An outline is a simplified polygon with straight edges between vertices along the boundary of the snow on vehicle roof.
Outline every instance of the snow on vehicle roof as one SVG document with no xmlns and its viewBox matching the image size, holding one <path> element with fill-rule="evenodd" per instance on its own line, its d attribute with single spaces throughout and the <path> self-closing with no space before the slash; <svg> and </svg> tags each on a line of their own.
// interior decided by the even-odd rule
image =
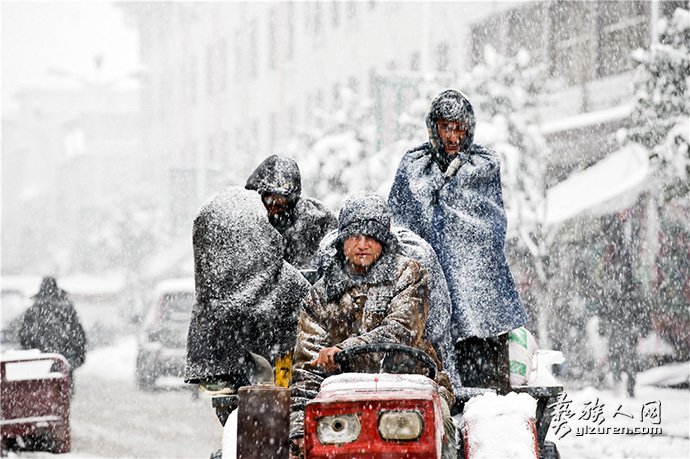
<svg viewBox="0 0 690 459">
<path fill-rule="evenodd" d="M 55 360 L 62 360 L 66 369 L 69 365 L 62 355 L 53 353 L 42 353 L 36 349 L 28 350 L 11 350 L 0 353 L 0 361 L 5 362 L 5 379 L 8 381 L 40 379 L 64 377 L 64 373 L 57 371 L 52 371 L 52 367 Z"/>
<path fill-rule="evenodd" d="M 350 391 L 397 390 L 437 390 L 437 386 L 435 382 L 427 377 L 422 375 L 410 374 L 393 374 L 346 373 L 325 378 L 321 386 L 321 393 L 326 394 L 335 392 Z"/>
<path fill-rule="evenodd" d="M 166 293 L 177 292 L 187 292 L 194 293 L 195 287 L 194 278 L 188 277 L 190 278 L 168 279 L 161 281 L 155 286 L 156 297 Z"/>
<path fill-rule="evenodd" d="M 527 419 L 534 419 L 536 411 L 536 401 L 528 394 L 511 392 L 505 396 L 489 393 L 470 399 L 465 406 L 463 416 L 465 427 L 467 432 L 469 455 L 474 458 L 525 458 L 536 457 L 534 434 L 527 423 Z"/>
</svg>

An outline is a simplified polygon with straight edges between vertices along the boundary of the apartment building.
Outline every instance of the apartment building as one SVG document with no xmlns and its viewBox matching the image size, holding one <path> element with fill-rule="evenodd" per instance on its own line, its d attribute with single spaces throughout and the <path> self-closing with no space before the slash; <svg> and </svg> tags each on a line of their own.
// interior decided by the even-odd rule
<svg viewBox="0 0 690 459">
<path fill-rule="evenodd" d="M 553 91 L 543 96 L 543 131 L 555 152 L 549 168 L 550 186 L 606 156 L 615 146 L 615 132 L 628 122 L 631 107 L 632 49 L 648 46 L 654 39 L 656 18 L 669 14 L 684 1 L 499 2 L 393 2 L 290 1 L 284 2 L 241 2 L 124 4 L 123 8 L 140 32 L 142 59 L 148 70 L 142 90 L 148 151 L 156 156 L 174 224 L 187 226 L 198 206 L 224 183 L 241 183 L 261 157 L 279 151 L 284 141 L 312 122 L 315 108 L 328 110 L 336 104 L 340 84 L 372 97 L 389 119 L 395 119 L 415 82 L 430 72 L 440 75 L 457 75 L 477 62 L 485 45 L 491 44 L 501 53 L 512 54 L 522 47 L 548 66 Z M 379 145 L 384 145 L 395 136 L 388 122 L 378 124 Z M 412 82 L 396 93 L 381 88 L 399 81 Z"/>
</svg>

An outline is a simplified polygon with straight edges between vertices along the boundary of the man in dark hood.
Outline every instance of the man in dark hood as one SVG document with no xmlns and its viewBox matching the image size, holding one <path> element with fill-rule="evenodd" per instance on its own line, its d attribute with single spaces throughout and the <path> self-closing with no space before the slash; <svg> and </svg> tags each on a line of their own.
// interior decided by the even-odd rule
<svg viewBox="0 0 690 459">
<path fill-rule="evenodd" d="M 445 275 L 452 303 L 452 333 L 457 342 L 457 358 L 458 370 L 465 386 L 487 386 L 505 390 L 509 387 L 507 332 L 526 324 L 527 317 L 504 253 L 506 222 L 501 189 L 499 157 L 495 152 L 474 143 L 475 118 L 472 106 L 467 98 L 459 91 L 448 89 L 439 94 L 432 102 L 426 120 L 430 141 L 407 152 L 399 165 L 389 197 L 389 204 L 395 222 L 417 233 L 434 248 Z"/>
<path fill-rule="evenodd" d="M 309 290 L 309 284 L 297 270 L 283 259 L 283 242 L 279 233 L 270 225 L 258 194 L 236 187 L 229 187 L 203 206 L 194 221 L 193 236 L 196 299 L 188 333 L 185 381 L 192 383 L 201 383 L 202 387 L 214 392 L 222 391 L 233 392 L 241 386 L 249 384 L 259 368 L 265 369 L 266 360 L 272 361 L 291 352 L 294 346 L 297 310 L 301 301 Z"/>
<path fill-rule="evenodd" d="M 326 233 L 337 226 L 336 217 L 321 203 L 314 199 L 301 197 L 301 177 L 297 163 L 292 159 L 276 155 L 272 155 L 265 159 L 248 178 L 245 188 L 256 191 L 260 194 L 270 222 L 280 233 L 283 237 L 285 245 L 284 259 L 298 269 L 313 268 L 315 255 L 320 241 Z"/>
<path fill-rule="evenodd" d="M 38 349 L 42 352 L 62 354 L 70 364 L 70 376 L 73 371 L 84 363 L 86 350 L 86 336 L 75 309 L 67 293 L 58 286 L 55 278 L 51 276 L 43 277 L 38 293 L 34 297 L 34 302 L 22 316 L 18 333 L 20 346 L 24 349 Z"/>
<path fill-rule="evenodd" d="M 341 209 L 337 237 L 333 240 L 331 249 L 324 252 L 332 255 L 321 260 L 322 276 L 304 300 L 298 323 L 294 360 L 294 378 L 291 386 L 292 404 L 290 437 L 296 446 L 293 451 L 302 447 L 304 406 L 317 393 L 324 378 L 337 370 L 333 356 L 342 350 L 364 344 L 380 343 L 401 344 L 417 348 L 426 353 L 442 368 L 438 355 L 427 337 L 425 326 L 429 308 L 427 273 L 417 262 L 402 255 L 399 242 L 390 229 L 391 216 L 382 197 L 371 194 L 357 194 L 348 198 Z M 436 378 L 444 404 L 446 435 L 444 442 L 444 459 L 454 452 L 455 438 L 449 407 L 455 402 L 447 373 L 440 370 Z M 381 356 L 367 359 L 352 367 L 355 372 L 378 371 Z"/>
</svg>

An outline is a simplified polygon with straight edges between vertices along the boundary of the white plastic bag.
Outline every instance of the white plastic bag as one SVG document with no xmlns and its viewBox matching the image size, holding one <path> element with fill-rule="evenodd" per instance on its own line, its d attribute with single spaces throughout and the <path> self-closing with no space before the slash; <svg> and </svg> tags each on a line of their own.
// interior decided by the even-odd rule
<svg viewBox="0 0 690 459">
<path fill-rule="evenodd" d="M 534 353 L 537 349 L 537 344 L 531 333 L 524 327 L 520 327 L 511 331 L 508 336 L 509 348 L 510 382 L 511 386 L 518 386 L 527 384 L 533 365 L 533 357 Z"/>
</svg>

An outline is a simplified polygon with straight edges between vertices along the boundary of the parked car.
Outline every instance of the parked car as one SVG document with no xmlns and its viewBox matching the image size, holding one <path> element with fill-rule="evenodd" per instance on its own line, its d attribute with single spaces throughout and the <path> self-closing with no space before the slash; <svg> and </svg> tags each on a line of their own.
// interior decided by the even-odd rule
<svg viewBox="0 0 690 459">
<path fill-rule="evenodd" d="M 71 448 L 70 425 L 70 379 L 69 364 L 63 356 L 58 354 L 42 353 L 36 350 L 15 351 L 0 354 L 0 433 L 2 456 L 7 450 L 22 449 L 60 453 L 69 452 Z"/>
<path fill-rule="evenodd" d="M 138 337 L 138 352 L 136 364 L 136 379 L 138 387 L 143 390 L 151 390 L 155 388 L 157 379 L 166 376 L 182 378 L 185 366 L 187 333 L 191 317 L 191 313 L 195 298 L 194 282 L 193 278 L 184 278 L 180 279 L 169 279 L 158 283 L 154 290 L 153 300 L 147 312 Z"/>
</svg>

